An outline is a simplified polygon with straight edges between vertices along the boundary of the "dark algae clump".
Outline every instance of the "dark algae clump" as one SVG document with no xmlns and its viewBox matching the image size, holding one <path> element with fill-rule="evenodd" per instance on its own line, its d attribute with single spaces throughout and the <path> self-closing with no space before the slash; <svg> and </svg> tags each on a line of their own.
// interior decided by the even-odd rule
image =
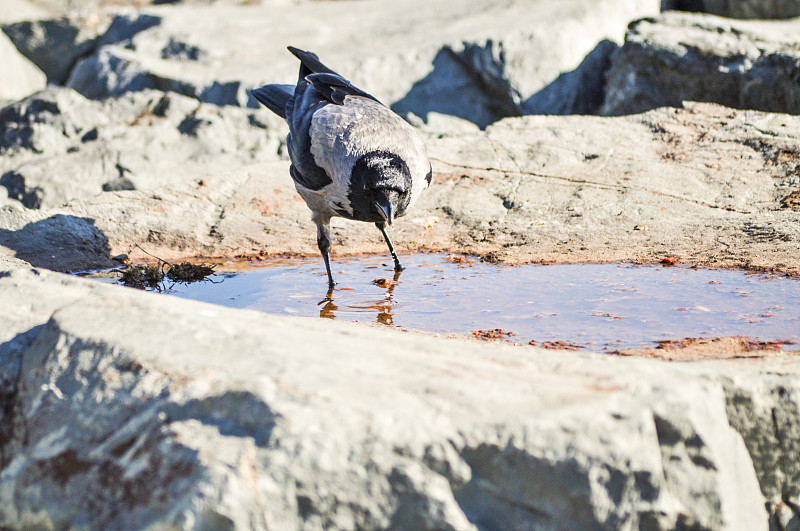
<svg viewBox="0 0 800 531">
<path fill-rule="evenodd" d="M 193 264 L 185 262 L 169 266 L 165 276 L 175 282 L 195 282 L 204 280 L 210 275 L 214 273 L 214 265 L 204 264 Z"/>
<path fill-rule="evenodd" d="M 138 289 L 144 289 L 148 288 L 155 289 L 160 289 L 160 284 L 164 277 L 164 274 L 161 267 L 156 265 L 129 265 L 121 271 L 121 276 L 120 281 L 126 286 Z"/>
<path fill-rule="evenodd" d="M 173 264 L 155 256 L 159 264 L 129 265 L 121 270 L 120 282 L 126 286 L 141 289 L 154 289 L 158 291 L 163 291 L 163 280 L 166 278 L 173 282 L 180 283 L 189 283 L 203 281 L 215 272 L 215 264 L 196 264 L 185 262 Z"/>
</svg>

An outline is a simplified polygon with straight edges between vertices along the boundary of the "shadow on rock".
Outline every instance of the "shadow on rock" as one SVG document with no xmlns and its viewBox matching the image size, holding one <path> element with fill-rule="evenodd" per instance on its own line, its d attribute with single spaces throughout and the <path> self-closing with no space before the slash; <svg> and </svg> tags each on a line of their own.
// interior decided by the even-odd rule
<svg viewBox="0 0 800 531">
<path fill-rule="evenodd" d="M 9 198 L 19 201 L 26 207 L 32 209 L 39 209 L 41 205 L 41 195 L 42 191 L 41 187 L 36 186 L 27 188 L 24 177 L 16 171 L 9 171 L 0 176 L 0 186 L 5 187 Z"/>
<path fill-rule="evenodd" d="M 684 101 L 717 103 L 732 108 L 791 114 L 800 114 L 800 51 L 794 45 L 800 24 L 800 20 L 747 22 L 688 13 L 666 12 L 657 17 L 639 19 L 629 25 L 624 44 L 613 55 L 606 76 L 606 92 L 600 114 L 610 116 L 642 113 L 658 107 L 680 107 Z"/>
<path fill-rule="evenodd" d="M 490 40 L 485 45 L 469 44 L 461 51 L 457 52 L 448 47 L 441 49 L 433 62 L 433 71 L 414 85 L 407 95 L 392 106 L 393 110 L 401 114 L 411 112 L 426 120 L 428 113 L 433 112 L 455 116 L 473 122 L 482 129 L 500 119 L 513 116 L 536 114 L 547 115 L 598 114 L 604 98 L 605 74 L 611 63 L 611 55 L 619 47 L 611 41 L 606 39 L 599 42 L 574 70 L 560 74 L 556 79 L 523 101 L 507 76 L 504 53 Z"/>
<path fill-rule="evenodd" d="M 661 5 L 661 11 L 672 10 L 691 12 L 703 12 L 705 8 L 703 0 L 662 0 Z"/>
<path fill-rule="evenodd" d="M 32 222 L 16 230 L 0 229 L 0 245 L 15 251 L 16 257 L 26 261 L 33 266 L 64 272 L 110 267 L 116 264 L 109 259 L 110 249 L 107 238 L 94 224 L 93 219 L 60 214 L 56 214 L 40 221 Z"/>
<path fill-rule="evenodd" d="M 469 44 L 462 51 L 457 52 L 448 47 L 442 48 L 433 60 L 433 70 L 424 78 L 415 83 L 407 95 L 392 105 L 392 110 L 400 114 L 411 112 L 425 119 L 428 113 L 433 112 L 455 116 L 472 122 L 482 128 L 504 117 L 519 115 L 519 111 L 509 82 L 503 73 L 502 54 L 498 54 L 492 41 L 488 41 L 485 45 Z"/>
<path fill-rule="evenodd" d="M 613 42 L 606 39 L 599 43 L 583 60 L 579 66 L 572 71 L 563 73 L 552 82 L 522 103 L 521 108 L 522 114 L 527 115 L 533 114 L 562 115 L 574 114 L 589 115 L 598 114 L 603 102 L 605 91 L 605 74 L 611 63 L 611 55 L 619 47 Z"/>
<path fill-rule="evenodd" d="M 786 19 L 800 16 L 800 4 L 795 0 L 661 0 L 661 11 L 672 10 L 695 12 L 702 12 L 730 18 L 755 19 Z"/>
<path fill-rule="evenodd" d="M 6 467 L 13 460 L 12 450 L 9 444 L 15 436 L 15 417 L 18 404 L 18 389 L 23 353 L 34 343 L 40 332 L 44 329 L 44 325 L 37 325 L 27 331 L 19 333 L 7 341 L 0 343 L 0 468 Z"/>
</svg>

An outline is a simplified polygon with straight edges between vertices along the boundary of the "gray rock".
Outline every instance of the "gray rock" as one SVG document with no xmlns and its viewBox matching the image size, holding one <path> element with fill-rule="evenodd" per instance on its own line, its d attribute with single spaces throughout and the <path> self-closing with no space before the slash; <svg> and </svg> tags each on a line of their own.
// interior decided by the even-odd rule
<svg viewBox="0 0 800 531">
<path fill-rule="evenodd" d="M 72 89 L 51 87 L 45 91 L 0 110 L 0 119 L 6 126 L 0 135 L 0 186 L 5 187 L 9 196 L 29 208 L 49 208 L 61 205 L 69 199 L 91 197 L 103 191 L 139 189 L 146 190 L 187 179 L 196 186 L 203 175 L 260 161 L 280 159 L 278 151 L 286 132 L 286 125 L 275 116 L 244 109 L 220 108 L 175 94 L 147 91 L 101 102 L 88 100 Z"/>
<path fill-rule="evenodd" d="M 769 520 L 757 472 L 748 450 L 763 439 L 756 459 L 784 456 L 780 443 L 742 425 L 730 397 L 748 394 L 754 403 L 773 404 L 777 395 L 797 396 L 800 365 L 794 356 L 743 363 L 702 362 L 690 365 L 520 348 L 430 337 L 331 321 L 276 317 L 155 295 L 46 272 L 22 269 L 0 276 L 0 296 L 19 312 L 0 312 L 0 392 L 7 407 L 0 409 L 0 525 L 7 527 L 119 528 L 144 527 L 251 529 L 281 528 L 504 529 L 767 529 Z M 792 433 L 800 421 L 797 408 L 785 408 L 769 429 Z"/>
<path fill-rule="evenodd" d="M 76 61 L 82 56 L 87 55 L 95 49 L 98 37 L 108 29 L 110 20 L 96 16 L 86 20 L 65 18 L 52 20 L 43 20 L 23 21 L 2 26 L 3 31 L 12 41 L 20 52 L 44 72 L 47 77 L 48 82 L 61 84 L 65 82 Z"/>
<path fill-rule="evenodd" d="M 0 208 L 0 254 L 56 271 L 79 271 L 97 268 L 111 267 L 115 265 L 110 259 L 110 248 L 106 236 L 96 227 L 93 219 L 69 214 L 48 214 L 37 212 L 33 214 L 17 208 L 6 206 Z"/>
<path fill-rule="evenodd" d="M 703 12 L 716 15 L 734 18 L 753 19 L 782 19 L 800 16 L 800 4 L 795 0 L 662 0 L 662 10 L 675 10 Z"/>
<path fill-rule="evenodd" d="M 0 271 L 4 272 L 8 272 L 16 269 L 23 268 L 30 268 L 30 264 L 29 264 L 23 260 L 14 257 L 10 255 L 7 248 L 0 248 Z"/>
<path fill-rule="evenodd" d="M 800 272 L 800 206 L 787 200 L 800 194 L 799 166 L 800 117 L 731 109 L 699 102 L 680 109 L 661 109 L 626 117 L 542 116 L 505 119 L 483 131 L 456 118 L 434 115 L 424 130 L 434 170 L 433 184 L 406 217 L 395 223 L 393 240 L 404 252 L 424 248 L 483 255 L 486 259 L 510 263 L 632 260 L 657 263 L 668 254 L 683 262 Z M 232 256 L 271 253 L 318 253 L 309 211 L 295 191 L 285 161 L 239 167 L 150 190 L 117 191 L 72 201 L 61 208 L 19 213 L 31 222 L 56 214 L 91 219 L 109 241 L 110 255 L 127 254 L 137 259 L 146 257 L 140 248 L 168 260 L 197 256 Z M 385 253 L 385 244 L 379 233 L 367 224 L 338 219 L 333 222 L 334 254 Z M 444 133 L 455 122 L 459 132 Z"/>
<path fill-rule="evenodd" d="M 613 55 L 611 67 L 607 73 L 606 95 L 600 113 L 608 115 L 636 113 L 660 106 L 679 106 L 683 100 L 716 102 L 730 107 L 796 114 L 800 114 L 800 86 L 797 82 L 800 71 L 800 51 L 795 45 L 800 29 L 800 20 L 780 21 L 739 21 L 704 15 L 669 12 L 654 18 L 642 19 L 631 24 L 623 46 Z"/>
<path fill-rule="evenodd" d="M 0 101 L 16 100 L 27 96 L 45 87 L 46 83 L 45 74 L 19 52 L 11 41 L 4 33 L 0 32 L 0 64 L 2 64 L 3 74 L 0 78 Z"/>
<path fill-rule="evenodd" d="M 598 114 L 604 98 L 605 90 L 605 74 L 610 65 L 610 58 L 618 46 L 609 40 L 603 40 L 592 50 L 575 70 L 560 75 L 557 79 L 522 103 L 521 108 L 523 114 L 554 114 L 558 115 L 575 114 Z"/>
<path fill-rule="evenodd" d="M 391 105 L 392 109 L 399 114 L 411 113 L 424 116 L 426 120 L 430 114 L 444 114 L 471 121 L 482 128 L 495 121 L 504 117 L 519 115 L 520 112 L 509 81 L 503 79 L 503 67 L 491 59 L 491 74 L 481 77 L 477 72 L 486 71 L 477 60 L 471 63 L 463 59 L 463 55 L 492 55 L 492 43 L 487 43 L 486 47 L 472 46 L 458 52 L 454 51 L 448 47 L 438 53 L 433 60 L 433 71 L 424 78 L 416 83 L 406 96 Z"/>
<path fill-rule="evenodd" d="M 52 14 L 41 6 L 28 0 L 4 0 L 3 4 L 3 8 L 0 12 L 0 24 L 8 24 L 22 21 L 48 18 Z"/>
<path fill-rule="evenodd" d="M 316 51 L 329 64 L 399 112 L 412 112 L 424 119 L 429 112 L 453 114 L 484 127 L 499 118 L 531 112 L 554 113 L 581 112 L 595 107 L 602 84 L 601 71 L 611 47 L 605 40 L 620 41 L 629 19 L 658 12 L 657 0 L 584 0 L 568 3 L 486 0 L 435 4 L 422 0 L 390 4 L 376 0 L 366 0 L 358 3 L 358 9 L 341 9 L 341 4 L 325 2 L 278 3 L 244 7 L 225 5 L 158 6 L 145 9 L 141 15 L 157 18 L 159 23 L 117 43 L 100 47 L 96 53 L 78 63 L 67 84 L 92 99 L 148 88 L 173 91 L 220 105 L 257 105 L 247 95 L 245 89 L 268 82 L 293 82 L 297 75 L 297 61 L 284 49 L 288 43 Z M 313 25 L 322 20 L 336 28 L 335 32 L 313 31 Z M 387 32 L 385 21 L 392 20 L 392 30 Z"/>
<path fill-rule="evenodd" d="M 796 529 L 800 524 L 800 462 L 797 458 L 800 453 L 800 395 L 795 387 L 783 388 L 774 380 L 746 383 L 734 378 L 726 387 L 726 406 L 731 425 L 742 434 L 754 464 L 762 490 L 767 500 L 770 511 L 770 529 Z"/>
</svg>

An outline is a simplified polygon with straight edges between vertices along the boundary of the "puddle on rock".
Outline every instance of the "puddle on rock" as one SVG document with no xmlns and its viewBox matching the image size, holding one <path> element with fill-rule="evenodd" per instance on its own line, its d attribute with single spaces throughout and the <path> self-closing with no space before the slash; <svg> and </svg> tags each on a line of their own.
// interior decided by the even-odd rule
<svg viewBox="0 0 800 531">
<path fill-rule="evenodd" d="M 165 286 L 167 294 L 237 308 L 253 309 L 269 313 L 378 323 L 431 332 L 466 334 L 498 330 L 498 335 L 517 343 L 535 342 L 587 347 L 594 350 L 611 350 L 655 345 L 655 341 L 691 337 L 748 336 L 766 341 L 785 342 L 785 350 L 800 350 L 800 280 L 775 275 L 749 273 L 738 270 L 611 264 L 584 264 L 505 266 L 438 254 L 413 254 L 400 257 L 406 269 L 396 276 L 389 257 L 369 256 L 354 258 L 336 257 L 332 264 L 337 287 L 328 293 L 325 269 L 321 258 L 273 259 L 254 265 L 230 262 L 219 264 L 209 281 Z"/>
</svg>

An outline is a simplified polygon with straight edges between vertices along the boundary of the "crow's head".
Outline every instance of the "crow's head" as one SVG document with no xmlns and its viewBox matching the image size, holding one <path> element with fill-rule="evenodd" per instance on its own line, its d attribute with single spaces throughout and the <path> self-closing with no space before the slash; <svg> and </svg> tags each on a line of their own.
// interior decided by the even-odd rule
<svg viewBox="0 0 800 531">
<path fill-rule="evenodd" d="M 391 225 L 394 219 L 404 214 L 410 200 L 412 185 L 412 178 L 407 165 L 403 159 L 397 155 L 386 151 L 373 151 L 364 155 L 357 161 L 352 170 L 350 188 L 348 196 L 355 218 L 363 221 L 376 222 L 385 222 Z"/>
</svg>

